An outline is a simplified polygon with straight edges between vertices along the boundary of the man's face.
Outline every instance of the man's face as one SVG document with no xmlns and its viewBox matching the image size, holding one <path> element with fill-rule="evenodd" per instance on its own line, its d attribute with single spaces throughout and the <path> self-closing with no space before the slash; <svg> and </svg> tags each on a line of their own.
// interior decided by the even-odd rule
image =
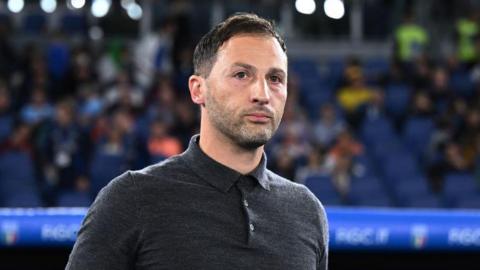
<svg viewBox="0 0 480 270">
<path fill-rule="evenodd" d="M 236 144 L 247 149 L 255 149 L 265 144 L 273 135 L 277 128 L 282 117 L 287 96 L 287 57 L 274 37 L 240 35 L 231 38 L 219 48 L 216 61 L 206 81 L 207 90 L 205 96 L 204 111 L 207 115 L 209 124 Z"/>
</svg>

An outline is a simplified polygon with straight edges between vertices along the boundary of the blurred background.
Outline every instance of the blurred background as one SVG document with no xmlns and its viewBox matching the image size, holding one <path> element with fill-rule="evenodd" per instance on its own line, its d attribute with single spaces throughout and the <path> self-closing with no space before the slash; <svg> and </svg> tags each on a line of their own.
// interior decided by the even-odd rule
<svg viewBox="0 0 480 270">
<path fill-rule="evenodd" d="M 326 206 L 452 209 L 480 210 L 480 1 L 336 0 L 259 0 L 253 1 L 173 0 L 0 0 L 0 207 L 88 207 L 100 189 L 116 176 L 128 169 L 138 169 L 184 151 L 190 138 L 199 129 L 199 110 L 189 99 L 187 80 L 192 71 L 192 55 L 195 44 L 214 25 L 235 12 L 253 12 L 275 21 L 287 42 L 289 61 L 289 95 L 282 124 L 274 138 L 266 147 L 269 168 L 279 174 L 309 187 Z M 391 260 L 413 261 L 423 269 L 430 269 L 432 254 L 362 254 L 345 252 L 332 254 L 332 269 L 353 269 L 357 260 L 374 262 L 378 266 Z M 29 252 L 31 257 L 51 258 L 60 265 L 65 262 L 69 249 L 42 251 Z M 28 253 L 24 250 L 0 249 L 3 258 L 19 258 Z M 402 269 L 415 269 L 403 264 Z"/>
</svg>

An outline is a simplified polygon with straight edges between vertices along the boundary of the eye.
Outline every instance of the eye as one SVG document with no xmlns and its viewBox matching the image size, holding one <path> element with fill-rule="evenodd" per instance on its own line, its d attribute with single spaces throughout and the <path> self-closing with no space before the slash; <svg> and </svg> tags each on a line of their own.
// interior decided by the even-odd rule
<svg viewBox="0 0 480 270">
<path fill-rule="evenodd" d="M 271 75 L 270 77 L 270 81 L 274 83 L 282 83 L 283 81 L 281 77 L 276 75 Z"/>
<path fill-rule="evenodd" d="M 234 74 L 234 77 L 240 79 L 244 79 L 248 77 L 248 76 L 247 72 L 243 71 L 239 72 L 238 72 Z"/>
</svg>

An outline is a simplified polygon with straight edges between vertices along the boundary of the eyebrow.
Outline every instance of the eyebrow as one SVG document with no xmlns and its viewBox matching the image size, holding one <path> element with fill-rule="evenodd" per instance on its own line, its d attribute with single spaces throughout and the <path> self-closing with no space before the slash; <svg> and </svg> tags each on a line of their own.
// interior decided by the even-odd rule
<svg viewBox="0 0 480 270">
<path fill-rule="evenodd" d="M 244 68 L 248 70 L 251 70 L 255 72 L 257 71 L 257 68 L 249 64 L 244 63 L 240 62 L 237 62 L 233 63 L 232 67 L 237 66 L 243 67 Z M 268 74 L 281 74 L 282 76 L 286 76 L 286 72 L 282 69 L 280 68 L 271 67 L 267 73 Z"/>
</svg>

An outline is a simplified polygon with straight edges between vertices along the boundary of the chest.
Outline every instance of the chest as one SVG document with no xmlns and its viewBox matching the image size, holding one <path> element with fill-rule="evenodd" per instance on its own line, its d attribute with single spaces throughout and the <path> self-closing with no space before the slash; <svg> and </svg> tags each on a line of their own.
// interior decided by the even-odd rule
<svg viewBox="0 0 480 270">
<path fill-rule="evenodd" d="M 317 257 L 317 242 L 313 226 L 304 221 L 286 206 L 275 202 L 274 198 L 266 198 L 263 193 L 249 192 L 242 192 L 234 189 L 227 194 L 222 194 L 212 189 L 186 191 L 188 196 L 167 196 L 158 199 L 158 203 L 149 205 L 143 212 L 143 217 L 145 225 L 141 238 L 143 243 L 138 253 L 138 269 L 300 269 L 315 269 Z"/>
</svg>

